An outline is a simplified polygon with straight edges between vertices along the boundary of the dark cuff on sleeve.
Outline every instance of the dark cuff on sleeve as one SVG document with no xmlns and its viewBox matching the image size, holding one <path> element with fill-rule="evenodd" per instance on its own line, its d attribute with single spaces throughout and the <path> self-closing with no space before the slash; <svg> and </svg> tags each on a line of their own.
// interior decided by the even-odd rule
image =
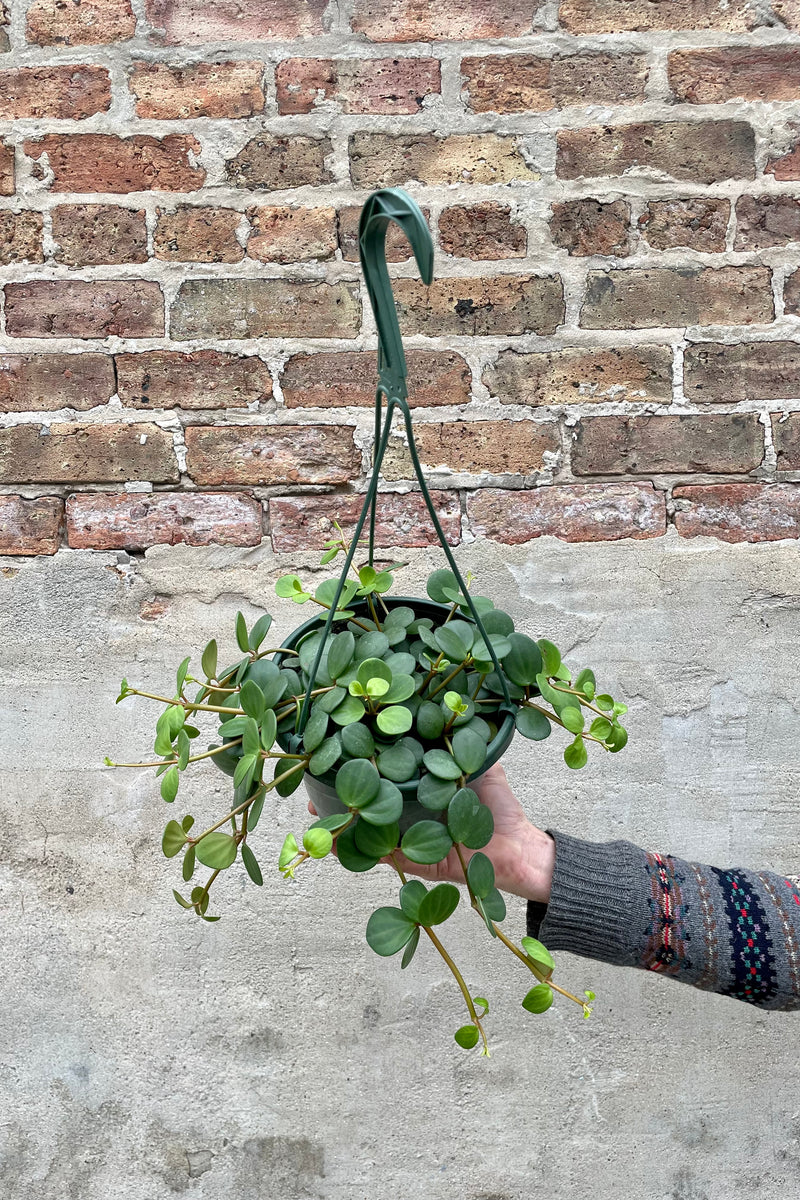
<svg viewBox="0 0 800 1200">
<path fill-rule="evenodd" d="M 549 904 L 529 902 L 527 916 L 528 935 L 539 938 L 550 950 L 562 950 L 612 963 L 622 964 L 634 961 L 636 952 L 634 932 L 630 927 L 636 880 L 641 871 L 642 850 L 631 843 L 623 840 L 607 843 L 588 842 L 548 829 L 556 844 L 555 867 Z"/>
</svg>

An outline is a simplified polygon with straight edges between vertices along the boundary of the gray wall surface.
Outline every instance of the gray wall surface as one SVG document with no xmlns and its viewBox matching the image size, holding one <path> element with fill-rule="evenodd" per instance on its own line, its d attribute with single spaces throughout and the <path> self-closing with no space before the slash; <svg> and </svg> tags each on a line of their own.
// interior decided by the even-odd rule
<svg viewBox="0 0 800 1200">
<path fill-rule="evenodd" d="M 407 971 L 374 955 L 363 940 L 366 917 L 374 904 L 395 902 L 388 871 L 349 877 L 333 860 L 311 865 L 290 885 L 273 868 L 284 833 L 304 826 L 304 794 L 269 802 L 255 843 L 267 877 L 261 891 L 233 870 L 211 906 L 224 918 L 210 926 L 179 910 L 170 895 L 180 871 L 158 848 L 167 811 L 151 773 L 109 770 L 102 760 L 149 757 L 155 708 L 140 698 L 113 706 L 122 675 L 139 687 L 170 688 L 178 661 L 214 636 L 232 650 L 234 612 L 274 611 L 281 638 L 309 612 L 275 599 L 271 584 L 292 564 L 266 549 L 152 549 L 144 558 L 66 550 L 51 558 L 0 561 L 0 916 L 3 938 L 0 1076 L 0 1194 L 7 1200 L 301 1200 L 516 1200 L 536 1194 L 648 1200 L 757 1200 L 797 1194 L 800 1181 L 799 1014 L 770 1014 L 660 978 L 560 954 L 557 979 L 576 990 L 593 987 L 599 999 L 589 1022 L 567 1001 L 533 1019 L 518 1004 L 528 985 L 516 961 L 483 935 L 467 909 L 448 926 L 447 939 L 474 992 L 490 996 L 491 1059 L 457 1049 L 451 1033 L 463 1020 L 461 998 L 439 957 L 426 947 Z M 799 647 L 800 553 L 796 542 L 734 546 L 676 537 L 575 546 L 545 538 L 518 548 L 476 543 L 457 552 L 478 577 L 475 587 L 512 612 L 520 629 L 555 640 L 575 666 L 592 665 L 600 682 L 629 703 L 630 744 L 620 756 L 595 755 L 582 773 L 564 767 L 558 733 L 541 745 L 515 740 L 506 761 L 509 777 L 534 821 L 598 841 L 623 836 L 648 847 L 720 865 L 800 871 Z M 227 781 L 210 766 L 196 772 L 191 812 L 221 815 Z M 414 551 L 401 591 L 415 590 L 438 557 Z M 513 901 L 505 928 L 523 934 L 524 904 Z"/>
</svg>

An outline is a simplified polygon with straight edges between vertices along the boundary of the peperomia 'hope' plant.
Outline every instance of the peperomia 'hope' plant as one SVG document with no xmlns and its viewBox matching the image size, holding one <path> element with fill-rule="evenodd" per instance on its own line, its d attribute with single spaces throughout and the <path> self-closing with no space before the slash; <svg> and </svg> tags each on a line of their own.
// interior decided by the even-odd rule
<svg viewBox="0 0 800 1200">
<path fill-rule="evenodd" d="M 344 870 L 357 874 L 387 862 L 398 876 L 396 903 L 377 908 L 366 921 L 366 941 L 379 956 L 402 954 L 402 968 L 409 966 L 423 936 L 439 951 L 462 991 L 469 1020 L 454 1033 L 459 1046 L 488 1048 L 484 1025 L 489 1001 L 473 995 L 440 938 L 440 927 L 460 908 L 462 893 L 454 884 L 407 879 L 398 852 L 415 865 L 460 861 L 469 903 L 491 936 L 504 944 L 536 979 L 521 1002 L 530 1013 L 543 1013 L 559 991 L 590 1013 L 591 991 L 579 999 L 553 982 L 554 960 L 541 941 L 523 937 L 519 946 L 500 928 L 507 912 L 487 849 L 494 833 L 493 815 L 472 785 L 506 750 L 515 732 L 532 741 L 545 739 L 555 724 L 569 736 L 563 757 L 571 769 L 585 766 L 590 743 L 615 754 L 628 740 L 620 719 L 627 707 L 598 689 L 591 669 L 570 672 L 553 642 L 516 631 L 512 618 L 487 598 L 471 594 L 444 536 L 416 453 L 405 382 L 405 361 L 385 262 L 384 237 L 390 219 L 406 231 L 425 283 L 432 279 L 432 243 L 423 216 L 413 200 L 397 188 L 374 193 L 363 209 L 360 228 L 361 257 L 379 336 L 374 466 L 360 516 L 349 541 L 338 526 L 322 557 L 323 566 L 345 555 L 339 576 L 307 587 L 297 575 L 284 575 L 275 585 L 279 597 L 322 610 L 279 646 L 268 646 L 271 616 L 265 612 L 250 629 L 239 612 L 235 632 L 240 656 L 220 667 L 216 639 L 204 647 L 198 672 L 188 657 L 179 665 L 174 693 L 156 696 L 123 683 L 119 699 L 143 695 L 163 706 L 156 723 L 153 762 L 107 765 L 155 767 L 164 801 L 175 803 L 189 767 L 214 765 L 233 779 L 230 804 L 198 833 L 192 813 L 167 822 L 161 843 L 167 858 L 182 858 L 183 887 L 174 893 L 178 904 L 209 922 L 210 889 L 221 872 L 242 866 L 255 886 L 263 884 L 262 863 L 271 857 L 285 878 L 334 852 Z M 400 410 L 418 483 L 448 565 L 428 577 L 427 598 L 391 596 L 397 564 L 379 565 L 374 554 L 375 496 L 393 414 Z M 304 832 L 270 846 L 271 821 L 262 817 L 271 793 L 289 797 L 304 783 L 318 815 Z M 210 744 L 198 754 L 192 748 L 206 719 L 219 724 Z M 366 561 L 355 563 L 366 519 L 370 518 Z M 201 867 L 211 872 L 198 882 Z"/>
</svg>

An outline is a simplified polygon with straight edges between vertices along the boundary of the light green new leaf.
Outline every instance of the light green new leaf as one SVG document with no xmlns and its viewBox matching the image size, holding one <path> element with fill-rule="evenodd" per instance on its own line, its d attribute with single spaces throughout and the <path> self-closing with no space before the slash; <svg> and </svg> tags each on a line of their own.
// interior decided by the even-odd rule
<svg viewBox="0 0 800 1200">
<path fill-rule="evenodd" d="M 528 956 L 539 966 L 549 973 L 553 971 L 556 963 L 544 944 L 535 938 L 527 937 L 522 937 L 521 943 Z"/>
<path fill-rule="evenodd" d="M 551 1007 L 554 998 L 554 994 L 551 988 L 546 984 L 543 983 L 536 986 L 529 991 L 522 1002 L 522 1007 L 528 1011 L 535 1014 L 540 1014 L 546 1011 Z"/>
<path fill-rule="evenodd" d="M 179 776 L 177 767 L 173 765 L 168 770 L 163 776 L 160 789 L 162 798 L 169 803 L 173 803 L 177 795 L 179 784 Z"/>
</svg>

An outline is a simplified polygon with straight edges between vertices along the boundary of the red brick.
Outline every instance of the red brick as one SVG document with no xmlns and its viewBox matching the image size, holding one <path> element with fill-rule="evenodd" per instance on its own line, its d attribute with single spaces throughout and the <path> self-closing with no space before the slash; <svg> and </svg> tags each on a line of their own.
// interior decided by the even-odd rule
<svg viewBox="0 0 800 1200">
<path fill-rule="evenodd" d="M 669 268 L 593 271 L 588 273 L 586 299 L 581 312 L 581 325 L 586 328 L 614 328 L 682 327 L 689 325 L 741 325 L 773 321 L 774 312 L 769 269 L 764 267 L 727 267 L 718 269 L 693 266 L 682 268 Z"/>
<path fill-rule="evenodd" d="M 248 208 L 247 215 L 253 229 L 247 244 L 247 256 L 264 262 L 290 263 L 315 259 L 323 260 L 334 257 L 337 246 L 336 210 L 332 208 L 294 208 L 286 206 Z"/>
<path fill-rule="evenodd" d="M 464 40 L 526 36 L 531 32 L 533 18 L 541 6 L 541 0 L 506 0 L 501 5 L 492 0 L 467 0 L 456 8 L 446 0 L 356 0 L 352 22 L 353 32 L 365 34 L 373 42 L 394 42 Z"/>
<path fill-rule="evenodd" d="M 80 411 L 106 404 L 115 392 L 114 368 L 111 356 L 89 353 L 41 355 L 0 354 L 0 412 L 22 412 L 68 408 Z"/>
<path fill-rule="evenodd" d="M 23 261 L 39 263 L 44 261 L 42 246 L 43 217 L 41 213 L 30 211 L 14 212 L 7 209 L 0 209 L 0 265 L 8 265 Z"/>
<path fill-rule="evenodd" d="M 442 249 L 453 256 L 481 260 L 496 260 L 525 256 L 527 249 L 527 233 L 524 226 L 513 221 L 511 207 L 492 201 L 466 206 L 454 206 L 444 210 L 439 217 L 439 236 Z"/>
<path fill-rule="evenodd" d="M 155 482 L 176 482 L 179 478 L 171 434 L 150 423 L 81 426 L 74 424 L 54 424 L 46 427 L 30 424 L 21 425 L 0 430 L 0 482 L 68 483 L 79 482 L 126 482 L 140 480 Z"/>
<path fill-rule="evenodd" d="M 772 174 L 778 181 L 792 181 L 800 179 L 800 141 L 795 140 L 790 150 L 786 153 L 768 162 L 765 168 L 765 173 Z M 789 123 L 788 128 L 793 134 L 797 134 L 800 127 L 797 123 Z"/>
<path fill-rule="evenodd" d="M 714 104 L 737 98 L 760 101 L 784 101 L 800 99 L 800 48 L 785 46 L 733 47 L 671 52 L 668 57 L 669 82 L 678 100 L 696 104 Z"/>
<path fill-rule="evenodd" d="M 121 402 L 127 407 L 161 409 L 180 408 L 188 410 L 230 408 L 243 408 L 253 403 L 264 404 L 272 397 L 272 383 L 268 366 L 257 356 L 241 356 L 210 349 L 186 353 L 164 350 L 116 355 L 117 389 Z"/>
<path fill-rule="evenodd" d="M 787 277 L 784 284 L 784 302 L 785 312 L 790 315 L 800 315 L 800 270 L 797 270 Z"/>
<path fill-rule="evenodd" d="M 361 471 L 361 455 L 354 444 L 352 427 L 302 425 L 254 426 L 238 425 L 225 427 L 190 426 L 186 428 L 186 443 L 188 451 L 187 469 L 191 477 L 201 485 L 214 486 L 228 484 L 264 485 L 298 483 L 317 484 L 339 484 L 358 477 Z"/>
<path fill-rule="evenodd" d="M 255 116 L 263 111 L 265 99 L 262 84 L 264 65 L 257 61 L 227 61 L 195 64 L 180 67 L 161 62 L 156 63 L 134 62 L 128 86 L 136 99 L 136 112 L 139 117 L 154 119 L 181 119 L 205 117 L 222 118 L 241 118 Z"/>
<path fill-rule="evenodd" d="M 622 175 L 635 168 L 639 176 L 648 171 L 654 172 L 659 180 L 668 175 L 676 179 L 708 184 L 730 178 L 755 178 L 753 129 L 745 122 L 732 120 L 700 122 L 655 122 L 561 130 L 557 136 L 557 176 L 565 179 Z"/>
<path fill-rule="evenodd" d="M 580 54 L 566 57 L 546 58 L 527 54 L 471 57 L 462 60 L 461 69 L 468 95 L 468 107 L 475 112 L 518 112 L 543 111 L 575 105 L 631 103 L 642 102 L 648 73 L 645 55 Z"/>
<path fill-rule="evenodd" d="M 0 555 L 54 555 L 59 548 L 64 507 L 63 501 L 55 497 L 42 497 L 29 500 L 17 495 L 0 495 Z"/>
<path fill-rule="evenodd" d="M 772 436 L 777 458 L 777 471 L 795 471 L 800 470 L 800 413 L 771 413 Z"/>
<path fill-rule="evenodd" d="M 147 233 L 144 209 L 135 210 L 113 205 L 60 205 L 52 210 L 52 223 L 53 237 L 58 246 L 54 260 L 72 266 L 146 262 L 148 258 L 147 245 Z"/>
<path fill-rule="evenodd" d="M 614 33 L 626 31 L 709 29 L 736 32 L 747 31 L 770 22 L 750 0 L 727 0 L 724 4 L 716 0 L 607 0 L 561 0 L 559 11 L 560 22 L 570 33 Z"/>
<path fill-rule="evenodd" d="M 611 255 L 623 258 L 631 253 L 630 238 L 630 208 L 626 201 L 621 200 L 605 203 L 592 199 L 581 199 L 557 203 L 552 206 L 552 218 L 550 224 L 551 237 L 555 245 L 566 250 L 573 256 Z"/>
<path fill-rule="evenodd" d="M 649 202 L 639 220 L 638 225 L 644 239 L 655 249 L 687 248 L 708 252 L 725 251 L 727 226 L 730 213 L 730 203 L 726 200 L 697 197 L 691 198 Z"/>
<path fill-rule="evenodd" d="M 495 364 L 485 370 L 482 381 L 495 398 L 506 404 L 524 404 L 540 407 L 556 404 L 571 404 L 598 401 L 640 401 L 668 403 L 672 400 L 672 347 L 655 346 L 589 349 L 572 348 L 548 353 L 523 353 L 510 349 L 502 350 Z"/>
<path fill-rule="evenodd" d="M 157 209 L 157 226 L 154 238 L 154 252 L 157 259 L 174 262 L 240 262 L 244 256 L 244 249 L 237 239 L 236 232 L 242 221 L 242 213 L 229 208 L 181 205 L 174 210 Z"/>
<path fill-rule="evenodd" d="M 125 40 L 134 36 L 136 23 L 129 0 L 38 0 L 33 0 L 27 11 L 27 41 L 45 46 L 106 44 Z"/>
<path fill-rule="evenodd" d="M 420 460 L 427 467 L 433 469 L 443 465 L 455 472 L 533 475 L 546 465 L 548 455 L 552 457 L 560 451 L 560 439 L 556 422 L 502 421 L 458 421 L 417 424 L 414 431 Z M 384 459 L 383 474 L 388 479 L 413 478 L 413 469 L 405 445 L 396 443 Z"/>
<path fill-rule="evenodd" d="M 394 294 L 403 333 L 432 336 L 462 335 L 471 336 L 493 336 L 534 332 L 543 335 L 552 335 L 564 318 L 563 286 L 559 276 L 498 275 L 472 278 L 452 278 L 436 279 L 429 288 L 417 280 L 403 278 L 394 281 Z"/>
<path fill-rule="evenodd" d="M 370 350 L 345 350 L 345 353 L 295 354 L 285 365 L 280 383 L 286 408 L 371 408 L 375 401 L 375 385 L 378 379 L 378 357 Z M 428 407 L 437 404 L 468 404 L 470 396 L 470 370 L 460 355 L 444 350 L 404 350 L 408 368 L 410 408 Z"/>
<path fill-rule="evenodd" d="M 748 342 L 730 345 L 719 343 L 702 343 L 687 347 L 684 353 L 684 388 L 687 398 L 694 402 L 712 402 L 734 404 L 744 401 L 769 401 L 796 398 L 800 393 L 800 344 L 792 341 Z"/>
<path fill-rule="evenodd" d="M 734 248 L 738 250 L 760 249 L 775 245 L 781 246 L 800 240 L 800 200 L 788 195 L 772 196 L 743 196 L 736 203 L 737 231 Z"/>
<path fill-rule="evenodd" d="M 110 76 L 103 66 L 77 65 L 67 66 L 39 66 L 0 71 L 0 120 L 12 120 L 24 118 L 57 118 L 82 119 L 109 109 L 111 100 Z"/>
<path fill-rule="evenodd" d="M 761 542 L 800 537 L 800 487 L 787 484 L 746 483 L 679 486 L 673 489 L 673 498 L 683 506 L 674 514 L 674 524 L 682 537 L 711 536 L 729 542 Z"/>
<path fill-rule="evenodd" d="M 526 162 L 520 150 L 518 138 L 490 133 L 455 134 L 441 137 L 430 133 L 416 133 L 399 136 L 383 133 L 359 132 L 349 138 L 351 182 L 358 188 L 404 186 L 412 179 L 427 184 L 501 184 L 524 180 L 534 180 L 539 177 Z"/>
<path fill-rule="evenodd" d="M 377 354 L 368 350 L 295 355 L 287 361 L 281 380 L 281 387 L 287 408 L 314 407 L 371 407 L 374 403 L 377 378 Z M 409 405 L 414 406 L 456 405 L 469 403 L 471 375 L 468 365 L 459 355 L 446 351 L 406 350 L 409 387 Z"/>
<path fill-rule="evenodd" d="M 146 494 L 114 495 L 94 492 L 71 495 L 66 506 L 68 544 L 74 548 L 103 549 L 123 549 L 129 552 L 140 552 L 155 544 L 203 546 L 214 544 L 249 546 L 260 544 L 262 533 L 262 511 L 259 502 L 246 493 L 155 492 Z"/>
<path fill-rule="evenodd" d="M 324 158 L 332 153 L 332 145 L 329 138 L 294 137 L 280 137 L 269 134 L 261 134 L 247 142 L 241 151 L 226 163 L 226 179 L 235 187 L 254 189 L 292 188 L 307 185 L 315 185 L 332 182 L 333 176 L 325 165 Z"/>
<path fill-rule="evenodd" d="M 154 42 L 177 46 L 202 43 L 280 41 L 315 36 L 324 33 L 322 18 L 328 0 L 272 0 L 268 5 L 262 0 L 215 0 L 210 4 L 205 0 L 146 0 L 145 7 L 148 21 L 155 29 Z"/>
<path fill-rule="evenodd" d="M 297 337 L 301 338 L 356 337 L 360 321 L 360 303 L 357 285 L 343 282 L 332 283 L 281 279 L 209 279 L 189 280 L 182 283 L 171 311 L 171 333 L 175 341 L 198 337 L 246 338 L 269 337 Z"/>
<path fill-rule="evenodd" d="M 633 417 L 608 416 L 580 419 L 573 432 L 572 469 L 576 475 L 609 475 L 682 472 L 727 473 L 745 473 L 760 467 L 764 452 L 763 432 L 757 413 L 729 415 L 668 415 Z"/>
<path fill-rule="evenodd" d="M 0 142 L 0 195 L 13 195 L 15 190 L 14 151 L 13 147 Z"/>
<path fill-rule="evenodd" d="M 321 549 L 327 540 L 337 535 L 332 521 L 337 520 L 347 537 L 351 536 L 363 504 L 363 495 L 295 496 L 269 499 L 270 524 L 273 548 L 277 552 L 287 552 L 309 549 Z M 417 492 L 403 494 L 383 492 L 376 499 L 375 545 L 383 547 L 420 547 L 438 544 L 438 539 L 421 495 Z M 461 511 L 458 493 L 434 490 L 430 496 L 449 545 L 460 543 L 461 525 Z"/>
<path fill-rule="evenodd" d="M 158 283 L 147 281 L 102 280 L 93 282 L 77 281 L 41 281 L 5 285 L 7 333 L 13 337 L 43 337 L 104 338 L 110 336 L 134 338 L 164 336 L 164 309 L 163 296 Z"/>
<path fill-rule="evenodd" d="M 429 57 L 379 59 L 338 59 L 293 58 L 282 61 L 276 69 L 278 111 L 283 114 L 311 113 L 317 106 L 335 103 L 346 113 L 374 113 L 378 114 L 415 113 L 422 110 L 425 97 L 441 92 L 440 61 Z"/>
<path fill-rule="evenodd" d="M 544 486 L 524 491 L 484 489 L 467 495 L 467 515 L 474 534 L 507 544 L 520 544 L 541 536 L 553 536 L 568 542 L 608 541 L 626 538 L 640 539 L 661 536 L 666 532 L 666 510 L 664 494 L 646 483 L 600 483 L 563 486 Z"/>
<path fill-rule="evenodd" d="M 138 191 L 193 191 L 205 183 L 205 170 L 191 166 L 189 154 L 200 154 L 200 143 L 191 135 L 170 134 L 161 139 L 144 135 L 122 138 L 107 134 L 50 134 L 25 144 L 25 153 L 38 161 L 46 154 L 53 177 L 50 189 L 56 192 L 109 192 L 126 193 Z M 45 169 L 40 163 L 33 171 L 45 178 Z"/>
<path fill-rule="evenodd" d="M 361 206 L 347 206 L 338 211 L 338 236 L 339 246 L 344 260 L 350 262 L 359 262 L 358 235 Z M 413 254 L 405 234 L 396 222 L 391 221 L 388 226 L 386 236 L 386 252 L 387 262 L 400 262 L 409 260 Z M 421 210 L 427 222 L 430 223 L 430 210 L 422 205 Z"/>
</svg>

